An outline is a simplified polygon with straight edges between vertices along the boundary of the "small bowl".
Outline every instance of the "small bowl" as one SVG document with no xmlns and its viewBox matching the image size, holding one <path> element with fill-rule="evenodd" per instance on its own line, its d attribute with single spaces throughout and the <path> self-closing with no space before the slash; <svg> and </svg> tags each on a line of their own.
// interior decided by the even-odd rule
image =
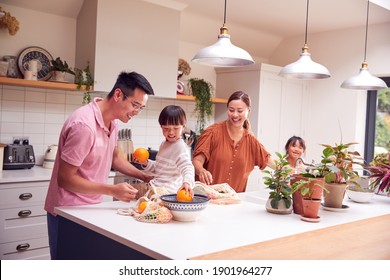
<svg viewBox="0 0 390 280">
<path fill-rule="evenodd" d="M 352 190 L 347 188 L 346 191 L 348 198 L 355 202 L 362 203 L 366 203 L 370 201 L 373 197 L 375 193 L 376 192 L 370 191 L 360 191 Z"/>
<path fill-rule="evenodd" d="M 176 198 L 176 194 L 169 194 L 167 195 L 163 195 L 160 197 L 162 201 L 164 206 L 168 208 L 171 212 L 174 220 L 184 222 L 189 222 L 196 221 L 201 213 L 207 206 L 209 202 L 210 198 L 204 195 L 195 194 L 192 202 L 178 202 Z"/>
</svg>

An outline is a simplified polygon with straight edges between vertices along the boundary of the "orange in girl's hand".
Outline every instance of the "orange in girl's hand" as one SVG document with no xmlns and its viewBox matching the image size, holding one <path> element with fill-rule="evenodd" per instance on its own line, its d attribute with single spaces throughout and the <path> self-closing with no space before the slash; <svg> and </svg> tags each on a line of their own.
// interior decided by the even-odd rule
<svg viewBox="0 0 390 280">
<path fill-rule="evenodd" d="M 137 210 L 138 213 L 140 214 L 145 210 L 147 205 L 147 201 L 141 201 L 143 202 L 139 203 Z"/>
<path fill-rule="evenodd" d="M 149 153 L 147 149 L 143 148 L 137 148 L 133 153 L 133 160 L 137 160 L 139 162 L 143 162 L 147 161 L 149 157 Z"/>
<path fill-rule="evenodd" d="M 181 189 L 181 190 L 177 192 L 177 201 L 180 202 L 192 202 L 193 199 L 189 191 L 184 190 L 186 189 Z"/>
</svg>

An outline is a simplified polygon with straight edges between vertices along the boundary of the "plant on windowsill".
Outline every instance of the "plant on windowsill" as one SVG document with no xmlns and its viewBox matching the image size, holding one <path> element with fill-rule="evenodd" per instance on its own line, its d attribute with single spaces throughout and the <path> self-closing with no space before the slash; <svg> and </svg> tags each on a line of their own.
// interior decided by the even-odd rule
<svg viewBox="0 0 390 280">
<path fill-rule="evenodd" d="M 275 168 L 271 170 L 264 170 L 263 173 L 266 174 L 263 178 L 264 180 L 264 184 L 272 191 L 270 191 L 268 200 L 266 204 L 266 210 L 271 213 L 280 214 L 292 214 L 292 195 L 298 188 L 291 188 L 290 181 L 292 177 L 291 173 L 292 169 L 288 168 L 289 163 L 286 159 L 288 154 L 284 155 L 276 152 L 277 159 L 274 160 Z"/>
<path fill-rule="evenodd" d="M 94 83 L 91 72 L 90 73 L 89 61 L 84 69 L 82 69 L 76 68 L 75 82 L 77 85 L 77 89 L 85 89 L 84 95 L 83 98 L 83 104 L 87 104 L 91 102 L 91 90 Z"/>
<path fill-rule="evenodd" d="M 206 122 L 212 114 L 213 106 L 211 99 L 212 98 L 213 88 L 212 84 L 200 78 L 192 78 L 188 80 L 188 85 L 190 89 L 191 93 L 195 98 L 195 113 L 197 117 L 197 131 L 200 135 L 204 131 Z"/>
</svg>

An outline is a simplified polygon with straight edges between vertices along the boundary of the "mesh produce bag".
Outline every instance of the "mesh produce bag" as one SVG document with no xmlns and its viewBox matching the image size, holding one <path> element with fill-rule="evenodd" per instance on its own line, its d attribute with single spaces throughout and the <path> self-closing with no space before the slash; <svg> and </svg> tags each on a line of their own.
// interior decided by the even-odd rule
<svg viewBox="0 0 390 280">
<path fill-rule="evenodd" d="M 240 203 L 240 200 L 237 193 L 235 191 L 229 184 L 225 183 L 221 184 L 207 185 L 198 181 L 196 181 L 194 187 L 194 193 L 199 194 L 207 195 L 211 199 L 210 202 L 216 204 L 235 204 Z"/>
<path fill-rule="evenodd" d="M 117 209 L 117 213 L 121 215 L 125 215 L 134 216 L 137 221 L 151 223 L 167 223 L 172 220 L 172 215 L 169 209 L 161 205 L 161 200 L 155 195 L 150 199 L 145 196 L 138 199 L 135 206 L 128 209 Z M 139 206 L 144 202 L 143 207 Z M 140 210 L 144 210 L 141 212 Z M 144 209 L 141 208 L 145 207 Z M 146 206 L 145 205 L 146 202 Z"/>
</svg>

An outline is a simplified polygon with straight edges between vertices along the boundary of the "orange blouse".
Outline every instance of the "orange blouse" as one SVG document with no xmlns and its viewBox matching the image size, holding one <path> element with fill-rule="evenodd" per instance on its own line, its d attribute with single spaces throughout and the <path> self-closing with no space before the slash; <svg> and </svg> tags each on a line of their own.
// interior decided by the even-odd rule
<svg viewBox="0 0 390 280">
<path fill-rule="evenodd" d="M 209 126 L 202 134 L 198 140 L 195 150 L 193 154 L 194 157 L 200 154 L 204 155 L 206 159 L 203 167 L 213 175 L 213 184 L 227 183 L 237 192 L 245 192 L 248 177 L 255 166 L 259 166 L 260 169 L 264 169 L 267 165 L 270 154 L 251 132 L 245 129 L 243 136 L 234 148 L 234 141 L 229 136 L 227 128 L 227 121 L 223 121 Z M 196 175 L 196 180 L 200 179 Z"/>
</svg>

